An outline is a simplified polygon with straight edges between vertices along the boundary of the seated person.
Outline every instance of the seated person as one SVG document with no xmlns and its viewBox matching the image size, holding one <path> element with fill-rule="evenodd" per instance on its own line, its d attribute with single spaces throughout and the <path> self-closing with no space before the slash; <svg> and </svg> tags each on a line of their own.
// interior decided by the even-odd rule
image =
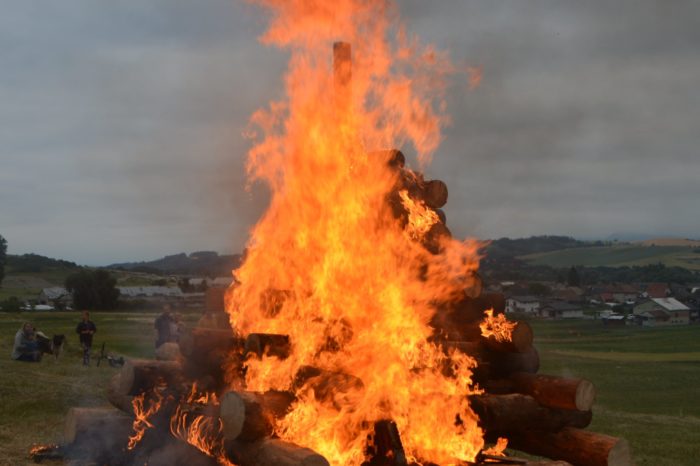
<svg viewBox="0 0 700 466">
<path fill-rule="evenodd" d="M 42 355 L 36 336 L 36 331 L 33 325 L 27 322 L 18 331 L 15 336 L 12 354 L 12 359 L 20 361 L 35 362 L 40 362 Z"/>
</svg>

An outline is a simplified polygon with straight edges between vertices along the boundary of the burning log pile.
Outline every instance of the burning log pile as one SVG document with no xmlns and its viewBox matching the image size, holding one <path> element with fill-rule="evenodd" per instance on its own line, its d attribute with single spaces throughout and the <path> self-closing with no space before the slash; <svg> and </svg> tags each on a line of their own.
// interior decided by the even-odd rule
<svg viewBox="0 0 700 466">
<path fill-rule="evenodd" d="M 397 45 L 395 68 L 388 50 L 386 2 L 349 2 L 335 3 L 330 14 L 313 2 L 265 2 L 275 14 L 268 40 L 292 49 L 291 69 L 285 80 L 290 101 L 255 116 L 266 137 L 250 150 L 248 172 L 269 183 L 272 193 L 269 210 L 253 230 L 247 254 L 225 299 L 228 328 L 196 328 L 175 346 L 158 351 L 159 360 L 130 360 L 111 382 L 107 396 L 114 410 L 72 409 L 66 425 L 67 455 L 80 460 L 113 465 L 368 466 L 520 464 L 534 466 L 624 466 L 632 464 L 626 441 L 584 430 L 590 423 L 595 391 L 590 381 L 539 375 L 539 358 L 528 323 L 507 321 L 503 295 L 485 293 L 477 272 L 480 243 L 453 239 L 442 208 L 449 198 L 446 184 L 407 167 L 405 155 L 399 150 L 372 151 L 367 148 L 392 147 L 394 140 L 411 141 L 419 158 L 437 147 L 440 123 L 429 98 L 414 89 L 414 83 L 435 82 L 400 74 L 419 65 L 442 62 L 432 49 L 417 54 L 414 42 Z M 348 35 L 364 52 L 355 81 L 349 43 L 334 44 L 333 76 L 329 76 L 327 53 L 319 48 L 338 31 Z M 544 461 L 527 461 L 503 456 L 507 441 L 520 451 L 550 458 Z"/>
<path fill-rule="evenodd" d="M 289 415 L 300 396 L 309 396 L 340 413 L 354 409 L 365 388 L 363 380 L 351 374 L 307 365 L 299 368 L 288 390 L 253 391 L 246 386 L 246 372 L 252 361 L 272 360 L 284 365 L 294 344 L 288 335 L 261 333 L 239 334 L 230 329 L 195 328 L 177 344 L 169 343 L 158 349 L 156 360 L 129 360 L 112 380 L 106 394 L 115 409 L 93 408 L 72 408 L 66 420 L 65 437 L 68 457 L 116 465 L 138 464 L 161 465 L 322 466 L 330 463 L 318 452 L 279 438 L 279 422 Z M 539 375 L 539 355 L 533 344 L 533 331 L 526 322 L 509 322 L 505 317 L 505 301 L 503 295 L 483 292 L 479 285 L 460 298 L 440 305 L 431 322 L 433 344 L 442 349 L 449 364 L 458 352 L 476 360 L 472 379 L 478 390 L 466 395 L 486 440 L 496 444 L 507 438 L 510 446 L 526 453 L 548 457 L 554 461 L 530 461 L 504 457 L 499 449 L 482 451 L 471 464 L 520 464 L 529 465 L 622 466 L 632 464 L 627 443 L 622 439 L 583 430 L 591 423 L 595 389 L 588 380 Z M 377 419 L 365 444 L 365 465 L 405 466 L 413 463 L 404 450 L 397 424 L 390 419 Z M 447 192 L 443 182 L 425 183 L 420 175 L 403 168 L 403 154 L 396 150 L 389 154 L 390 164 L 403 172 L 397 193 L 406 189 L 432 210 L 445 204 Z M 261 303 L 269 313 L 282 306 L 288 293 L 272 290 Z M 341 325 L 342 331 L 328 341 L 323 349 L 337 352 L 344 338 L 352 338 L 352 330 Z M 397 217 L 404 218 L 404 228 L 410 228 L 410 215 L 404 203 L 391 205 Z M 444 215 L 434 211 L 437 219 L 436 237 L 449 234 Z M 440 240 L 423 244 L 430 252 L 438 255 Z M 452 367 L 447 363 L 441 371 L 450 378 Z M 447 416 L 443 423 L 461 422 Z"/>
</svg>

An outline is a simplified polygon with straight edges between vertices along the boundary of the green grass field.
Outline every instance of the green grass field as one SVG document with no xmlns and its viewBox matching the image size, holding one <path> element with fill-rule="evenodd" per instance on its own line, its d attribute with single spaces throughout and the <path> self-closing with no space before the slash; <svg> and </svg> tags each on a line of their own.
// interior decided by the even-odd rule
<svg viewBox="0 0 700 466">
<path fill-rule="evenodd" d="M 533 326 L 542 363 L 541 373 L 584 377 L 593 381 L 599 391 L 591 430 L 625 437 L 630 441 L 637 465 L 695 466 L 699 463 L 695 454 L 700 453 L 700 326 L 649 329 L 645 328 L 606 328 L 596 321 L 546 322 L 534 321 Z M 0 465 L 30 465 L 25 454 L 32 443 L 61 442 L 65 414 L 71 406 L 107 406 L 103 388 L 116 370 L 107 365 L 83 367 L 74 327 L 78 320 L 78 313 L 62 313 L 0 314 L 0 455 Z M 128 356 L 153 357 L 153 313 L 92 313 L 99 330 L 94 340 L 97 348 L 105 341 L 108 351 Z M 69 336 L 69 346 L 61 359 L 46 358 L 39 364 L 13 362 L 9 357 L 13 336 L 24 320 L 29 319 L 47 334 L 63 333 Z M 198 315 L 185 315 L 185 321 L 192 325 Z"/>
<path fill-rule="evenodd" d="M 532 254 L 519 257 L 534 265 L 545 265 L 558 268 L 574 266 L 586 266 L 590 267 L 601 266 L 619 267 L 624 266 L 640 266 L 661 263 L 667 266 L 677 266 L 692 270 L 700 270 L 700 254 L 694 253 L 692 248 L 681 246 L 653 246 L 631 245 L 617 245 L 613 246 L 607 246 L 563 249 L 544 253 Z"/>
</svg>

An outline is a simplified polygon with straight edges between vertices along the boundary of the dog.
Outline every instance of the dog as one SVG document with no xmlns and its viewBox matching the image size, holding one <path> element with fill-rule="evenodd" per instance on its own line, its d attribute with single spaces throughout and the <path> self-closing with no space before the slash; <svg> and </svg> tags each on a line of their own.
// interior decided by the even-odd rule
<svg viewBox="0 0 700 466">
<path fill-rule="evenodd" d="M 61 334 L 54 335 L 51 339 L 42 332 L 36 332 L 36 337 L 40 351 L 44 354 L 53 354 L 56 361 L 62 353 L 65 345 L 66 339 L 65 335 Z"/>
</svg>

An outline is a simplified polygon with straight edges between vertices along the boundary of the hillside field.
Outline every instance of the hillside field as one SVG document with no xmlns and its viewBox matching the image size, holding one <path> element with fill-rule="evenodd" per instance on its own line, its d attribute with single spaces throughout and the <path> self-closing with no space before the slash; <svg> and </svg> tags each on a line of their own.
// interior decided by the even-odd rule
<svg viewBox="0 0 700 466">
<path fill-rule="evenodd" d="M 629 440 L 638 466 L 692 466 L 697 464 L 697 433 L 700 429 L 700 405 L 697 401 L 700 378 L 700 326 L 649 329 L 635 328 L 605 328 L 597 321 L 546 322 L 534 320 L 533 326 L 542 362 L 541 372 L 564 376 L 580 376 L 592 380 L 599 391 L 591 429 L 599 432 L 624 436 Z M 30 444 L 60 442 L 66 413 L 71 406 L 107 406 L 103 388 L 117 371 L 107 365 L 83 367 L 74 329 L 79 317 L 77 312 L 0 314 L 0 443 L 0 465 L 29 465 L 26 455 Z M 108 351 L 131 357 L 153 357 L 153 313 L 95 313 L 91 316 L 99 329 L 94 341 L 97 349 L 104 341 Z M 14 334 L 24 320 L 30 320 L 47 334 L 62 333 L 69 337 L 69 347 L 58 362 L 49 356 L 38 364 L 16 362 L 9 359 Z M 192 326 L 199 315 L 187 314 L 184 321 Z"/>
<path fill-rule="evenodd" d="M 700 270 L 700 249 L 684 246 L 650 246 L 630 244 L 620 245 L 572 248 L 519 256 L 519 258 L 533 265 L 544 265 L 557 268 L 562 268 L 574 266 L 585 266 L 589 267 L 602 266 L 616 267 L 627 266 L 641 266 L 661 263 L 669 267 L 681 267 L 691 270 Z"/>
</svg>

